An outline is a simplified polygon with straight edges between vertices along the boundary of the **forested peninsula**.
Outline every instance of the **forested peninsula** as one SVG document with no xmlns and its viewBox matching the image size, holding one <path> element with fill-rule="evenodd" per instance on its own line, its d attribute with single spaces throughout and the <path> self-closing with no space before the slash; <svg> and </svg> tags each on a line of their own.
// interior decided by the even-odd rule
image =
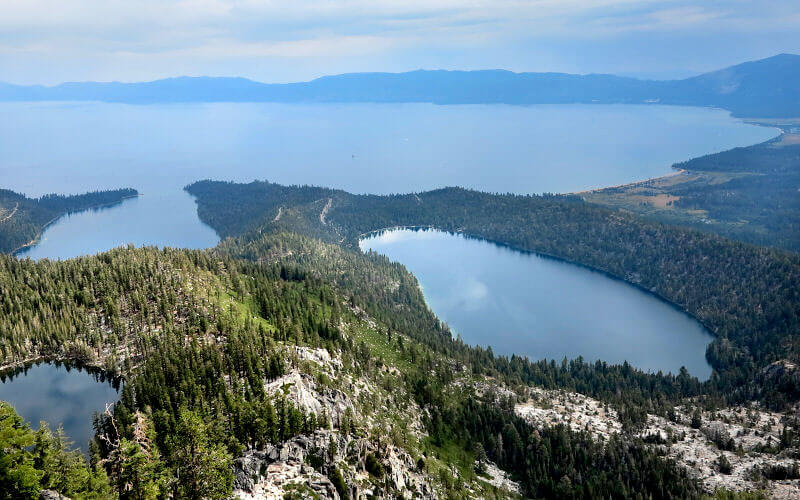
<svg viewBox="0 0 800 500">
<path fill-rule="evenodd" d="M 499 195 L 454 188 L 403 195 L 354 195 L 341 191 L 307 186 L 289 187 L 263 182 L 244 184 L 202 181 L 186 187 L 197 198 L 199 216 L 238 249 L 241 257 L 259 259 L 258 252 L 248 249 L 248 241 L 258 241 L 259 234 L 284 231 L 300 233 L 358 251 L 358 238 L 370 232 L 393 227 L 431 227 L 489 240 L 521 250 L 541 253 L 600 270 L 657 294 L 700 320 L 716 336 L 706 355 L 715 371 L 705 389 L 732 401 L 759 399 L 779 406 L 800 396 L 795 373 L 780 372 L 787 379 L 778 381 L 765 378 L 766 368 L 774 362 L 799 362 L 797 347 L 800 329 L 800 256 L 794 253 L 732 241 L 716 235 L 646 221 L 631 215 L 584 202 L 576 196 Z"/>
<path fill-rule="evenodd" d="M 29 198 L 21 194 L 8 190 L 0 189 L 0 253 L 13 253 L 32 244 L 38 239 L 45 227 L 64 215 L 94 208 L 108 207 L 121 202 L 127 198 L 137 196 L 138 192 L 131 188 L 97 191 L 77 195 L 66 195 L 50 194 L 37 198 Z"/>
</svg>

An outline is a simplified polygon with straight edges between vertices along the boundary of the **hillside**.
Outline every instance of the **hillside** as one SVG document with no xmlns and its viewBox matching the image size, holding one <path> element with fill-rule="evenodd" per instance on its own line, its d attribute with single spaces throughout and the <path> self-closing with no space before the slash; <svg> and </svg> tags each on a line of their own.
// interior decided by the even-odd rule
<svg viewBox="0 0 800 500">
<path fill-rule="evenodd" d="M 737 116 L 768 118 L 800 116 L 800 55 L 782 54 L 770 58 L 745 63 L 683 80 L 653 81 L 599 74 L 581 75 L 558 73 L 516 73 L 500 70 L 464 71 L 415 71 L 404 73 L 356 73 L 322 77 L 312 81 L 286 84 L 265 84 L 241 78 L 181 77 L 141 83 L 123 83 L 71 82 L 49 87 L 0 84 L 0 100 L 92 100 L 137 103 L 182 102 L 427 102 L 439 104 L 496 103 L 515 104 L 592 103 L 653 103 L 719 107 L 727 109 Z"/>
<path fill-rule="evenodd" d="M 670 102 L 690 104 L 704 102 L 733 111 L 736 116 L 775 117 L 797 117 L 800 109 L 800 87 L 797 83 L 800 78 L 800 55 L 788 54 L 781 54 L 765 59 L 744 63 L 720 70 L 675 82 Z"/>
<path fill-rule="evenodd" d="M 97 256 L 61 262 L 38 262 L 0 257 L 0 330 L 3 342 L 2 367 L 18 366 L 34 359 L 67 360 L 99 367 L 126 380 L 120 402 L 100 419 L 91 464 L 75 454 L 53 462 L 42 459 L 43 448 L 26 449 L 21 445 L 34 439 L 30 429 L 18 422 L 9 427 L 20 437 L 10 445 L 8 433 L 0 433 L 4 451 L 17 457 L 0 477 L 2 491 L 36 491 L 45 487 L 74 497 L 107 498 L 113 491 L 122 498 L 228 498 L 233 492 L 240 498 L 308 497 L 347 498 L 389 497 L 394 498 L 512 498 L 519 495 L 554 498 L 627 496 L 646 492 L 656 498 L 695 498 L 702 492 L 699 483 L 632 433 L 603 440 L 561 424 L 534 426 L 515 411 L 517 377 L 492 369 L 492 361 L 445 335 L 431 318 L 411 275 L 386 261 L 293 235 L 273 235 L 256 242 L 266 259 L 258 264 L 229 257 L 230 248 L 210 251 L 119 249 Z M 381 300 L 395 297 L 393 289 L 410 298 L 406 314 Z M 566 380 L 573 369 L 578 379 L 593 377 L 579 364 L 553 370 Z M 630 369 L 626 375 L 612 369 L 601 376 L 606 379 L 647 377 Z M 459 351 L 480 356 L 467 364 L 447 353 Z M 15 420 L 2 406 L 0 428 Z M 499 385 L 488 392 L 484 382 L 489 374 Z M 70 468 L 57 474 L 56 464 L 69 458 Z M 328 278 L 331 271 L 351 284 Z M 36 301 L 38 308 L 17 308 Z M 415 324 L 404 324 L 405 318 L 418 318 Z"/>
<path fill-rule="evenodd" d="M 783 359 L 800 362 L 795 348 L 800 317 L 800 290 L 794 285 L 800 278 L 800 259 L 796 254 L 738 243 L 714 235 L 647 222 L 630 215 L 585 203 L 576 197 L 497 195 L 452 188 L 414 194 L 382 196 L 358 195 L 316 187 L 286 187 L 264 182 L 244 184 L 204 181 L 186 187 L 197 198 L 199 216 L 223 237 L 244 235 L 235 242 L 244 243 L 263 232 L 284 231 L 298 232 L 358 251 L 357 241 L 361 234 L 397 226 L 433 227 L 493 241 L 524 251 L 533 251 L 597 269 L 656 294 L 697 318 L 717 337 L 705 354 L 715 371 L 711 384 L 716 391 L 735 401 L 755 397 L 776 402 L 800 397 L 800 385 L 780 386 L 790 392 L 781 394 L 772 383 L 765 385 L 757 374 L 771 363 Z M 259 254 L 247 250 L 237 255 L 257 259 Z"/>
</svg>

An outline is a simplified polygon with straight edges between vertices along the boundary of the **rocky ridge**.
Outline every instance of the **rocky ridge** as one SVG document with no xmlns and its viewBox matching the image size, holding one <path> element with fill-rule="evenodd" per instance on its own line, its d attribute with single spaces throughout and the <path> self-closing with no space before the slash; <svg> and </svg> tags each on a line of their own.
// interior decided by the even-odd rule
<svg viewBox="0 0 800 500">
<path fill-rule="evenodd" d="M 656 415 L 648 414 L 646 426 L 637 434 L 655 446 L 660 447 L 665 455 L 673 459 L 701 481 L 707 491 L 711 493 L 720 488 L 736 491 L 765 491 L 772 499 L 800 499 L 800 479 L 772 480 L 764 477 L 763 470 L 774 467 L 789 469 L 797 466 L 800 453 L 797 449 L 779 450 L 777 446 L 789 421 L 800 416 L 800 407 L 783 414 L 769 411 L 756 405 L 732 407 L 714 411 L 707 411 L 689 406 L 677 407 L 675 413 L 669 419 Z M 622 432 L 623 426 L 616 412 L 597 400 L 576 393 L 530 388 L 515 406 L 515 412 L 532 424 L 539 427 L 563 423 L 574 430 L 585 430 L 602 439 L 607 439 L 613 434 Z M 721 471 L 720 462 L 721 455 L 730 463 L 730 470 Z"/>
<path fill-rule="evenodd" d="M 351 499 L 369 498 L 374 496 L 390 498 L 441 498 L 434 476 L 439 464 L 437 458 L 425 456 L 419 445 L 426 436 L 422 424 L 422 411 L 404 394 L 396 380 L 400 373 L 390 367 L 383 367 L 374 377 L 356 376 L 352 360 L 344 360 L 326 350 L 286 345 L 286 358 L 290 367 L 283 376 L 265 384 L 266 393 L 284 398 L 306 413 L 312 413 L 323 419 L 327 426 L 310 435 L 302 435 L 262 450 L 247 450 L 234 464 L 235 477 L 234 486 L 236 498 L 251 500 L 283 497 L 290 493 L 301 498 L 342 498 L 345 494 Z M 478 477 L 466 488 L 480 497 L 485 487 L 506 492 L 506 496 L 519 496 L 519 486 L 494 464 L 487 464 L 487 475 Z"/>
</svg>

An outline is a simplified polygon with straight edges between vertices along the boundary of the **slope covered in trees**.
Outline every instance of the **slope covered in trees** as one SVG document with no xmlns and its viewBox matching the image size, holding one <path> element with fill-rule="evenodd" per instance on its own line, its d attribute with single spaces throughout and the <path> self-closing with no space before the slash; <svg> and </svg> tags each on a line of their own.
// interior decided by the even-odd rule
<svg viewBox="0 0 800 500">
<path fill-rule="evenodd" d="M 94 459 L 102 462 L 114 488 L 125 498 L 156 498 L 170 493 L 179 498 L 227 498 L 232 488 L 232 456 L 247 448 L 313 431 L 325 421 L 304 414 L 284 399 L 271 397 L 264 392 L 264 383 L 283 374 L 284 357 L 275 346 L 275 340 L 301 342 L 306 338 L 315 345 L 325 345 L 335 334 L 339 305 L 332 302 L 334 295 L 319 282 L 280 278 L 281 268 L 248 268 L 252 275 L 242 276 L 239 264 L 196 252 L 121 249 L 101 256 L 62 262 L 35 262 L 4 257 L 0 266 L 0 341 L 0 367 L 16 366 L 34 359 L 57 359 L 98 366 L 108 372 L 121 374 L 126 380 L 121 398 L 113 413 L 102 416 L 96 424 L 100 436 L 93 451 Z M 241 298 L 246 291 L 271 323 L 241 314 L 233 294 Z M 145 468 L 132 477 L 138 461 Z M 135 487 L 126 493 L 131 481 Z"/>
<path fill-rule="evenodd" d="M 100 191 L 68 196 L 53 194 L 46 195 L 39 198 L 29 198 L 9 190 L 0 189 L 0 253 L 12 253 L 36 240 L 46 226 L 58 218 L 69 213 L 116 204 L 127 198 L 138 195 L 138 191 L 128 188 L 115 190 Z"/>
<path fill-rule="evenodd" d="M 95 465 L 89 465 L 79 451 L 70 449 L 71 444 L 60 428 L 54 433 L 43 423 L 36 432 L 22 419 L 10 405 L 0 401 L 0 479 L 0 499 L 17 499 L 38 498 L 42 489 L 53 489 L 72 496 L 78 494 L 87 499 L 100 499 L 109 498 L 112 494 L 104 469 Z"/>
<path fill-rule="evenodd" d="M 242 235 L 235 244 L 241 246 L 263 234 L 275 231 L 295 231 L 357 251 L 357 239 L 367 232 L 397 226 L 429 226 L 479 237 L 523 250 L 543 253 L 597 269 L 651 291 L 684 309 L 705 324 L 716 336 L 706 355 L 715 370 L 709 385 L 717 394 L 736 399 L 760 398 L 778 404 L 800 397 L 796 384 L 765 382 L 760 372 L 771 363 L 781 359 L 798 362 L 797 341 L 800 324 L 800 258 L 796 254 L 744 244 L 699 232 L 647 222 L 629 215 L 582 202 L 575 197 L 495 195 L 453 188 L 415 194 L 386 196 L 352 195 L 345 192 L 312 187 L 285 187 L 263 182 L 244 184 L 203 181 L 186 187 L 198 199 L 198 215 L 222 236 Z M 282 215 L 275 221 L 279 208 Z"/>
<path fill-rule="evenodd" d="M 33 359 L 69 359 L 121 374 L 127 380 L 119 403 L 95 422 L 98 433 L 90 465 L 76 464 L 82 482 L 46 481 L 50 469 L 28 449 L 31 432 L 8 410 L 11 433 L 0 434 L 8 461 L 0 461 L 0 478 L 26 499 L 45 487 L 80 496 L 110 488 L 122 498 L 225 498 L 232 491 L 232 460 L 243 453 L 323 430 L 354 439 L 376 439 L 396 433 L 359 419 L 334 420 L 300 410 L 282 396 L 265 390 L 269 382 L 283 376 L 298 346 L 324 350 L 342 361 L 344 373 L 335 380 L 318 379 L 343 390 L 349 377 L 359 377 L 386 388 L 393 395 L 407 394 L 419 409 L 426 435 L 394 438 L 419 457 L 419 462 L 453 496 L 465 495 L 464 481 L 475 477 L 469 457 L 476 443 L 482 443 L 489 457 L 521 480 L 525 495 L 570 498 L 578 496 L 628 497 L 638 493 L 657 498 L 694 498 L 702 493 L 695 480 L 633 435 L 604 445 L 589 435 L 559 426 L 535 430 L 514 414 L 512 407 L 468 390 L 452 391 L 455 378 L 490 373 L 509 381 L 550 377 L 585 384 L 607 380 L 609 388 L 596 390 L 610 398 L 631 379 L 639 392 L 659 377 L 599 365 L 545 366 L 514 370 L 515 361 L 492 362 L 491 354 L 472 350 L 446 335 L 428 312 L 410 274 L 382 258 L 360 254 L 296 235 L 282 234 L 254 239 L 237 250 L 233 245 L 211 251 L 120 249 L 96 256 L 60 262 L 35 262 L 0 256 L 0 364 L 8 367 Z M 386 458 L 382 454 L 351 458 L 368 469 L 378 492 L 397 494 L 381 478 Z M 399 303 L 394 295 L 370 294 L 368 290 L 388 290 L 397 278 L 408 285 L 408 300 Z M 466 374 L 454 369 L 454 359 L 473 360 Z M 466 466 L 457 482 L 446 472 L 451 465 Z M 341 478 L 342 463 L 331 469 L 316 465 L 332 478 Z M 261 255 L 256 262 L 231 257 L 236 252 Z M 445 451 L 456 448 L 465 458 L 446 458 Z M 674 392 L 692 381 L 677 379 Z M 401 411 L 390 404 L 385 411 Z M 365 308 L 376 314 L 364 317 Z"/>
</svg>

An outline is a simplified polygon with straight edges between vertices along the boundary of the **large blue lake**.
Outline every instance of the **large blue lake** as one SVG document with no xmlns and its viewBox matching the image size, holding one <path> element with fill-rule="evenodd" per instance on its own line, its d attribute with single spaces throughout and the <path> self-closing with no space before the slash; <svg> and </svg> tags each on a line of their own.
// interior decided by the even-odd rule
<svg viewBox="0 0 800 500">
<path fill-rule="evenodd" d="M 392 230 L 363 239 L 360 244 L 363 251 L 371 249 L 405 265 L 418 279 L 430 308 L 470 345 L 492 346 L 494 353 L 527 356 L 532 360 L 574 358 L 580 355 L 587 361 L 603 360 L 612 363 L 628 362 L 639 369 L 677 373 L 683 365 L 691 374 L 705 380 L 712 371 L 705 359 L 705 348 L 713 339 L 697 321 L 651 294 L 601 273 L 553 259 L 516 251 L 484 241 L 437 231 Z"/>
<path fill-rule="evenodd" d="M 185 184 L 204 178 L 243 181 L 262 179 L 289 184 L 314 184 L 372 193 L 408 192 L 455 185 L 490 191 L 523 193 L 568 192 L 623 183 L 668 173 L 672 163 L 708 153 L 759 142 L 776 135 L 774 130 L 745 124 L 720 110 L 683 107 L 631 105 L 548 105 L 532 106 L 478 105 L 440 106 L 425 104 L 200 104 L 137 105 L 82 103 L 0 103 L 0 186 L 35 196 L 51 192 L 70 193 L 118 187 L 135 187 L 144 195 L 111 209 L 71 215 L 48 228 L 41 243 L 22 255 L 34 258 L 64 258 L 101 251 L 124 243 L 165 245 L 198 248 L 212 246 L 218 241 L 214 231 L 199 222 L 192 199 L 181 190 Z"/>
</svg>

